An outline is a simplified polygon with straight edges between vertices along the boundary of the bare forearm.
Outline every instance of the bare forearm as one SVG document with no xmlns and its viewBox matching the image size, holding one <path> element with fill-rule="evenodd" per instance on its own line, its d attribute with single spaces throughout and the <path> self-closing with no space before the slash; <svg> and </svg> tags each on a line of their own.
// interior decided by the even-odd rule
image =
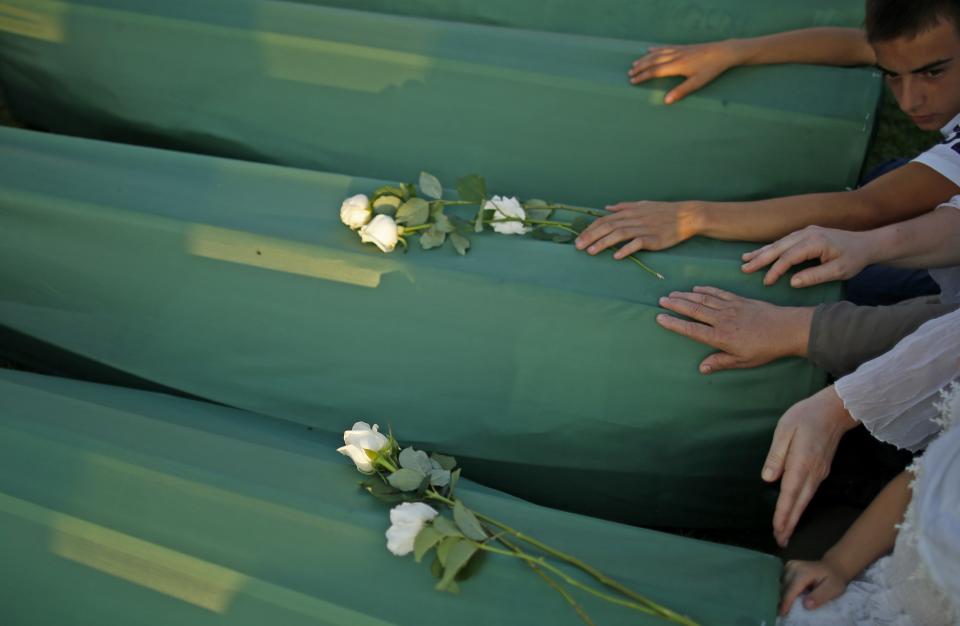
<svg viewBox="0 0 960 626">
<path fill-rule="evenodd" d="M 855 231 L 874 229 L 920 216 L 960 193 L 960 186 L 925 165 L 910 163 L 882 176 L 865 186 L 852 191 L 813 194 L 742 203 L 688 203 L 686 210 L 694 233 L 720 239 L 763 242 L 780 238 L 796 230 L 812 225 Z"/>
<path fill-rule="evenodd" d="M 895 544 L 897 532 L 896 525 L 902 521 L 910 499 L 909 483 L 912 476 L 907 472 L 903 472 L 891 481 L 879 494 L 845 534 L 824 556 L 824 561 L 829 563 L 849 581 L 855 577 L 869 565 L 891 550 Z"/>
<path fill-rule="evenodd" d="M 696 234 L 718 239 L 762 242 L 774 240 L 810 225 L 818 225 L 849 230 L 861 230 L 875 226 L 876 215 L 864 201 L 853 192 L 813 194 L 749 202 L 714 203 L 698 202 L 691 204 L 690 213 L 695 216 Z"/>
<path fill-rule="evenodd" d="M 900 267 L 929 268 L 960 264 L 960 209 L 952 207 L 942 207 L 932 212 L 910 220 L 889 225 L 863 234 L 869 241 L 869 248 L 872 254 L 871 262 L 884 263 Z"/>
<path fill-rule="evenodd" d="M 871 65 L 876 62 L 872 48 L 868 44 L 861 29 L 822 27 L 784 32 L 767 36 L 729 41 L 730 46 L 734 49 L 742 65 L 754 65 L 794 63 L 846 66 Z"/>
</svg>

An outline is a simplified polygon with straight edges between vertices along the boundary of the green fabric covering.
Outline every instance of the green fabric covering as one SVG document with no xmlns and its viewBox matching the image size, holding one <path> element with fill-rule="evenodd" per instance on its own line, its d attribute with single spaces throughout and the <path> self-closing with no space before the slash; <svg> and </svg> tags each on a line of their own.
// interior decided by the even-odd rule
<svg viewBox="0 0 960 626">
<path fill-rule="evenodd" d="M 776 420 L 789 405 L 823 386 L 825 375 L 799 359 L 706 377 L 696 371 L 708 348 L 661 329 L 654 321 L 659 295 L 703 283 L 780 303 L 810 305 L 838 297 L 837 285 L 793 291 L 782 282 L 772 289 L 738 270 L 745 245 L 699 240 L 643 258 L 668 278 L 659 282 L 629 262 L 589 256 L 568 245 L 488 233 L 476 236 L 469 256 L 459 257 L 451 248 L 384 255 L 338 222 L 341 199 L 379 186 L 378 181 L 55 136 L 4 128 L 0 135 L 0 325 L 161 385 L 233 406 L 302 423 L 333 434 L 358 418 L 392 425 L 410 441 L 464 458 L 471 476 L 538 502 L 647 525 L 770 525 L 770 498 L 758 475 Z M 3 347 L 12 352 L 28 349 L 12 340 Z"/>
<path fill-rule="evenodd" d="M 456 597 L 434 591 L 428 564 L 391 555 L 384 546 L 389 507 L 361 491 L 353 464 L 333 450 L 343 442 L 290 423 L 214 405 L 145 392 L 0 370 L 0 552 L 17 573 L 8 570 L 0 589 L 0 611 L 4 626 L 142 624 L 189 626 L 207 624 L 384 626 L 390 624 L 522 625 L 582 623 L 554 591 L 518 561 L 492 555 Z M 733 547 L 711 544 L 550 510 L 462 481 L 457 493 L 470 506 L 582 558 L 640 592 L 707 625 L 774 623 L 780 565 L 774 557 Z M 598 624 L 666 624 L 660 620 L 577 595 Z"/>
<path fill-rule="evenodd" d="M 748 37 L 813 26 L 859 27 L 863 22 L 864 0 L 695 0 L 383 0 L 294 0 L 301 3 L 499 26 L 616 38 L 677 43 L 697 43 L 735 37 Z"/>
<path fill-rule="evenodd" d="M 881 82 L 873 70 L 814 67 L 743 68 L 673 107 L 661 104 L 671 80 L 633 88 L 626 81 L 627 66 L 647 48 L 645 43 L 478 26 L 264 0 L 73 0 L 10 0 L 4 4 L 16 14 L 0 22 L 0 77 L 13 111 L 27 123 L 60 132 L 378 178 L 409 179 L 425 168 L 447 181 L 474 171 L 487 176 L 498 193 L 563 199 L 570 203 L 597 206 L 628 199 L 738 199 L 842 189 L 856 182 L 869 137 Z"/>
</svg>

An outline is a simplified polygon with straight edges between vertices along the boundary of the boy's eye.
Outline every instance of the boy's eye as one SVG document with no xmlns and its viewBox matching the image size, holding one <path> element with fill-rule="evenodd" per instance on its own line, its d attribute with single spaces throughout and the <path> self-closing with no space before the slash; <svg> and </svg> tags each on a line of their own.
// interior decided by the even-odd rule
<svg viewBox="0 0 960 626">
<path fill-rule="evenodd" d="M 938 69 L 933 69 L 926 72 L 924 74 L 926 77 L 933 78 L 940 76 L 944 73 L 944 69 L 940 68 L 936 68 Z"/>
</svg>

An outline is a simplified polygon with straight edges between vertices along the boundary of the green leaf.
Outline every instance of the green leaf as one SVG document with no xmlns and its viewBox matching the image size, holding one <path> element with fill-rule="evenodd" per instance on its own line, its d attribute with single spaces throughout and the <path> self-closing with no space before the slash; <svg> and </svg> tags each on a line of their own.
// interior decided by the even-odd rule
<svg viewBox="0 0 960 626">
<path fill-rule="evenodd" d="M 442 540 L 444 536 L 428 525 L 423 527 L 416 537 L 414 543 L 414 556 L 417 563 L 421 562 L 426 553 Z"/>
<path fill-rule="evenodd" d="M 377 499 L 385 503 L 394 504 L 404 501 L 406 499 L 403 493 L 399 491 L 377 478 L 366 481 L 361 484 L 365 490 Z"/>
<path fill-rule="evenodd" d="M 443 233 L 453 233 L 456 229 L 454 225 L 444 213 L 441 212 L 434 215 L 435 223 L 434 227 L 439 231 Z"/>
<path fill-rule="evenodd" d="M 396 223 L 411 226 L 418 226 L 426 223 L 430 215 L 430 210 L 429 203 L 421 198 L 411 198 L 398 207 L 396 214 Z"/>
<path fill-rule="evenodd" d="M 415 470 L 403 468 L 393 473 L 388 478 L 389 484 L 400 491 L 408 492 L 417 490 L 426 479 L 425 475 Z"/>
<path fill-rule="evenodd" d="M 574 240 L 576 236 L 571 233 L 564 231 L 556 233 L 552 236 L 552 241 L 556 243 L 562 243 L 560 244 L 568 243 Z"/>
<path fill-rule="evenodd" d="M 476 203 L 482 203 L 487 196 L 485 178 L 476 174 L 472 174 L 459 179 L 456 185 L 459 198 L 462 201 Z"/>
<path fill-rule="evenodd" d="M 437 545 L 437 556 L 441 564 L 446 568 L 448 555 L 454 546 L 465 541 L 461 535 L 456 537 L 446 537 Z"/>
<path fill-rule="evenodd" d="M 375 462 L 378 458 L 380 456 L 379 452 L 370 449 L 362 448 L 363 452 L 365 453 L 369 460 Z"/>
<path fill-rule="evenodd" d="M 445 470 L 452 471 L 456 466 L 457 462 L 455 457 L 444 455 L 437 453 L 431 453 L 430 458 L 434 461 L 436 461 L 440 468 Z"/>
<path fill-rule="evenodd" d="M 480 208 L 477 213 L 474 222 L 474 232 L 479 233 L 483 232 L 484 228 L 484 215 L 483 204 L 481 200 Z"/>
<path fill-rule="evenodd" d="M 450 238 L 458 254 L 462 256 L 466 254 L 469 249 L 471 244 L 470 240 L 456 232 L 450 233 Z"/>
<path fill-rule="evenodd" d="M 436 531 L 445 536 L 452 537 L 463 537 L 462 533 L 457 528 L 451 520 L 445 517 L 439 516 L 432 521 L 432 526 Z"/>
<path fill-rule="evenodd" d="M 434 176 L 424 171 L 421 171 L 419 179 L 419 187 L 422 193 L 426 196 L 434 199 L 438 199 L 442 198 L 443 190 L 439 180 Z"/>
<path fill-rule="evenodd" d="M 420 235 L 420 244 L 423 250 L 427 250 L 439 247 L 443 245 L 446 239 L 446 233 L 439 231 L 434 224 Z"/>
<path fill-rule="evenodd" d="M 442 578 L 443 572 L 443 567 L 439 560 L 439 557 L 435 556 L 431 564 L 431 573 L 434 577 L 438 579 Z"/>
<path fill-rule="evenodd" d="M 418 451 L 411 447 L 402 450 L 399 456 L 399 462 L 402 468 L 414 470 L 423 475 L 429 474 L 433 468 L 427 453 L 423 451 Z"/>
<path fill-rule="evenodd" d="M 543 227 L 536 227 L 531 233 L 531 235 L 534 239 L 548 241 L 553 241 L 554 234 L 547 229 Z"/>
<path fill-rule="evenodd" d="M 413 184 L 409 183 L 404 183 L 400 185 L 403 192 L 402 199 L 407 200 L 413 197 L 417 197 L 416 189 Z"/>
<path fill-rule="evenodd" d="M 460 541 L 450 547 L 445 559 L 443 576 L 437 584 L 436 589 L 443 591 L 448 591 L 453 592 L 451 585 L 454 581 L 458 573 L 463 569 L 478 550 L 478 546 L 472 542 Z"/>
<path fill-rule="evenodd" d="M 545 201 L 537 199 L 531 199 L 524 203 L 523 206 L 528 219 L 537 220 L 548 220 L 552 215 L 554 211 L 548 207 L 549 205 Z"/>
<path fill-rule="evenodd" d="M 453 509 L 453 514 L 456 525 L 467 538 L 477 541 L 483 541 L 487 539 L 487 535 L 474 513 L 464 506 L 461 500 L 456 500 Z"/>
<path fill-rule="evenodd" d="M 457 581 L 465 581 L 475 575 L 488 556 L 487 552 L 480 550 L 459 573 L 456 578 Z"/>
<path fill-rule="evenodd" d="M 449 484 L 451 476 L 451 472 L 443 469 L 435 469 L 430 472 L 429 477 L 431 485 L 440 488 L 447 486 Z"/>
<path fill-rule="evenodd" d="M 461 474 L 461 468 L 458 468 L 451 473 L 451 479 L 449 487 L 449 495 L 452 497 L 453 494 Z"/>
<path fill-rule="evenodd" d="M 430 203 L 430 210 L 431 216 L 435 216 L 443 212 L 445 208 L 445 204 L 440 201 L 434 201 Z"/>
<path fill-rule="evenodd" d="M 591 220 L 585 216 L 581 215 L 574 219 L 571 225 L 571 228 L 579 233 L 581 233 L 591 224 Z"/>
</svg>

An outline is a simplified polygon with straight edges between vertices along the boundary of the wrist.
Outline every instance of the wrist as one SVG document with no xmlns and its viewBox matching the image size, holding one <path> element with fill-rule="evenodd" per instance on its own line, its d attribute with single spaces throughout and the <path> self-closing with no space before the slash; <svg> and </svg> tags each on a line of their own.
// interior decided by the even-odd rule
<svg viewBox="0 0 960 626">
<path fill-rule="evenodd" d="M 747 38 L 741 39 L 734 38 L 723 41 L 731 66 L 744 65 L 751 65 L 758 64 L 757 56 L 760 51 L 756 38 Z"/>
<path fill-rule="evenodd" d="M 844 584 L 847 584 L 855 578 L 859 573 L 859 571 L 854 571 L 856 568 L 845 555 L 842 548 L 842 543 L 838 543 L 827 551 L 821 560 L 825 565 L 835 573 Z"/>
<path fill-rule="evenodd" d="M 811 307 L 785 307 L 785 314 L 787 322 L 786 328 L 788 340 L 786 356 L 807 357 L 812 324 L 815 308 Z"/>
<path fill-rule="evenodd" d="M 833 424 L 841 435 L 857 426 L 859 422 L 855 420 L 846 408 L 842 399 L 839 394 L 835 385 L 830 385 L 818 393 L 825 395 L 828 405 L 826 412 L 830 417 Z"/>
<path fill-rule="evenodd" d="M 707 203 L 699 201 L 688 201 L 679 203 L 678 212 L 678 233 L 682 242 L 694 236 L 701 235 L 705 233 L 709 227 L 709 209 Z"/>
</svg>

